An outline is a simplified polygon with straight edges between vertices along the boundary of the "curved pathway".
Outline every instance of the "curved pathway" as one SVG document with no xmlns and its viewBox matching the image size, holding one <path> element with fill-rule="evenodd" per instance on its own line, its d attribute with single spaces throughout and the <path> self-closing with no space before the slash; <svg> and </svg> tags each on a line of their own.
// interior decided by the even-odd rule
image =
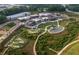
<svg viewBox="0 0 79 59">
<path fill-rule="evenodd" d="M 47 32 L 47 28 L 52 25 L 49 25 L 45 27 L 45 31 L 37 36 L 36 40 L 33 47 L 33 51 L 35 55 L 37 55 L 36 50 L 36 45 L 40 36 L 41 36 Z"/>
<path fill-rule="evenodd" d="M 79 40 L 76 40 L 72 42 L 65 46 L 57 55 L 61 55 L 62 52 L 71 45 L 76 43 L 79 42 Z"/>
<path fill-rule="evenodd" d="M 66 12 L 75 13 L 73 14 L 78 14 L 79 16 L 79 12 L 72 11 L 65 7 L 67 6 L 64 4 L 61 5 L 64 7 Z"/>
</svg>

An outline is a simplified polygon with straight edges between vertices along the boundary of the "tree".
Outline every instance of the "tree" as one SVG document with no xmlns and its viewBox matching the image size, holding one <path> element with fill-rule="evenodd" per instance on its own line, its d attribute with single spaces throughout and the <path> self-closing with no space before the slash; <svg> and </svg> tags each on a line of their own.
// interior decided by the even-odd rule
<svg viewBox="0 0 79 59">
<path fill-rule="evenodd" d="M 66 6 L 69 10 L 79 12 L 79 4 L 68 4 L 70 5 L 66 5 Z"/>
<path fill-rule="evenodd" d="M 0 15 L 0 23 L 2 23 L 6 21 L 6 16 L 2 15 Z"/>
</svg>

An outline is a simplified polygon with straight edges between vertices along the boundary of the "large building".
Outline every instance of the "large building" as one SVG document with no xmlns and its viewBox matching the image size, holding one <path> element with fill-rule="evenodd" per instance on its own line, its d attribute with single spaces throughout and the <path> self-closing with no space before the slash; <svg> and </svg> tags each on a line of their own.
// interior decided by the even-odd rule
<svg viewBox="0 0 79 59">
<path fill-rule="evenodd" d="M 37 28 L 39 24 L 44 23 L 51 21 L 58 20 L 58 19 L 62 19 L 63 17 L 61 14 L 57 13 L 40 13 L 38 14 L 30 15 L 30 17 L 28 21 L 27 23 L 26 21 L 25 27 L 33 28 Z"/>
<path fill-rule="evenodd" d="M 25 20 L 25 21 L 30 19 L 30 16 L 26 16 L 28 17 L 25 16 L 23 17 L 16 18 L 21 21 L 24 20 Z"/>
<path fill-rule="evenodd" d="M 26 17 L 32 13 L 29 12 L 22 12 L 20 13 L 7 16 L 7 19 L 12 20 L 19 19 L 17 18 L 25 17 L 26 15 Z"/>
</svg>

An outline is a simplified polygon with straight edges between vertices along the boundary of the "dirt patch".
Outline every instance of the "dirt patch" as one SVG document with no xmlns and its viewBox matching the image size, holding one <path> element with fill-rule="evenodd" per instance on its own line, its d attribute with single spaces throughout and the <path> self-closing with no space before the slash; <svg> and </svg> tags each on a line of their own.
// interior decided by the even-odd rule
<svg viewBox="0 0 79 59">
<path fill-rule="evenodd" d="M 32 40 L 27 44 L 25 46 L 22 50 L 29 55 L 34 55 L 33 51 L 33 47 L 35 40 Z"/>
<path fill-rule="evenodd" d="M 49 40 L 48 39 L 47 44 L 50 45 L 53 43 L 57 43 L 57 41 L 53 40 Z"/>
<path fill-rule="evenodd" d="M 2 35 L 6 33 L 6 30 L 2 29 L 0 29 L 0 35 Z"/>
<path fill-rule="evenodd" d="M 50 55 L 56 55 L 56 53 L 52 51 L 48 50 L 47 54 Z"/>
</svg>

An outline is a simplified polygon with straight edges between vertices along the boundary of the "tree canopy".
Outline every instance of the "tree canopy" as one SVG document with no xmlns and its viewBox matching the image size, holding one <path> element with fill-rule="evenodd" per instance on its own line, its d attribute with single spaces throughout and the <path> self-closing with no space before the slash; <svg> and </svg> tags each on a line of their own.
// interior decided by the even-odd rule
<svg viewBox="0 0 79 59">
<path fill-rule="evenodd" d="M 0 23 L 2 23 L 6 21 L 6 16 L 2 15 L 0 15 Z"/>
</svg>

